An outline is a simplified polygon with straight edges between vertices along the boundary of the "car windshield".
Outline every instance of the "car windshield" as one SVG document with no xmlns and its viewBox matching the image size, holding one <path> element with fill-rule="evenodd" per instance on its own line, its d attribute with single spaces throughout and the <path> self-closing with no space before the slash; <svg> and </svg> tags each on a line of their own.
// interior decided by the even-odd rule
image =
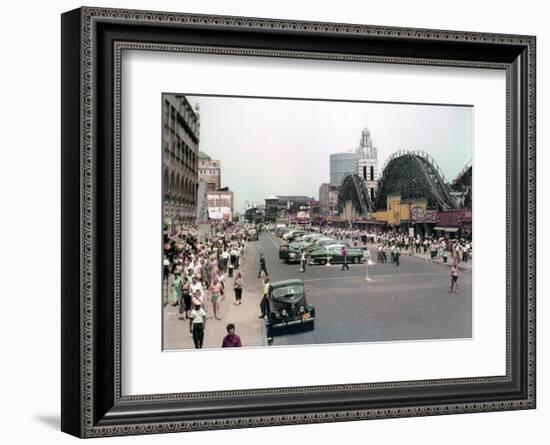
<svg viewBox="0 0 550 445">
<path fill-rule="evenodd" d="M 274 288 L 272 292 L 272 296 L 276 298 L 295 295 L 296 294 L 303 294 L 304 292 L 304 288 L 303 284 L 293 284 L 291 285 Z"/>
</svg>

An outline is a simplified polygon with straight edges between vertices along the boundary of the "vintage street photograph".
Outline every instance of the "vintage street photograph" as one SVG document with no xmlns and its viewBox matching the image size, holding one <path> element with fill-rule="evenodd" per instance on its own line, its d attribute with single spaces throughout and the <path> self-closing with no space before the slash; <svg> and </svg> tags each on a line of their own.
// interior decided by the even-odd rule
<svg viewBox="0 0 550 445">
<path fill-rule="evenodd" d="M 362 342 L 466 339 L 472 337 L 472 276 L 473 254 L 472 212 L 473 106 L 463 105 L 389 103 L 290 98 L 241 97 L 167 93 L 162 95 L 163 208 L 162 213 L 162 285 L 163 351 L 237 347 L 272 347 Z"/>
</svg>

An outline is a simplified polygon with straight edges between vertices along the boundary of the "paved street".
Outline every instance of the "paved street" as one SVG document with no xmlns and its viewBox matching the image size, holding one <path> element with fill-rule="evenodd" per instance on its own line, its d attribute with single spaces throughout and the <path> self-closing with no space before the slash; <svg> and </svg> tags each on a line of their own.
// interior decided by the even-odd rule
<svg viewBox="0 0 550 445">
<path fill-rule="evenodd" d="M 305 273 L 300 273 L 298 264 L 287 265 L 278 259 L 278 247 L 280 240 L 270 232 L 262 235 L 259 241 L 249 243 L 243 269 L 246 288 L 241 306 L 233 306 L 232 279 L 227 284 L 227 297 L 223 305 L 223 321 L 209 320 L 206 327 L 205 347 L 219 347 L 225 332 L 225 325 L 229 322 L 235 323 L 246 347 L 267 345 L 262 320 L 258 320 L 261 284 L 257 277 L 259 252 L 263 252 L 266 259 L 268 272 L 272 281 L 299 277 L 305 281 L 308 302 L 316 307 L 315 330 L 278 336 L 274 338 L 272 345 L 290 345 L 377 341 L 465 338 L 471 337 L 471 274 L 462 268 L 459 275 L 459 294 L 449 294 L 450 270 L 448 266 L 405 254 L 401 256 L 400 266 L 376 263 L 376 253 L 373 248 L 371 255 L 376 264 L 369 266 L 370 282 L 365 281 L 365 264 L 350 265 L 350 271 L 342 271 L 340 265 L 324 266 L 308 266 Z M 177 320 L 177 307 L 165 306 L 165 349 L 193 348 L 187 322 Z"/>
<path fill-rule="evenodd" d="M 278 260 L 278 240 L 273 234 L 266 234 L 261 241 L 263 250 L 268 260 L 268 270 L 273 281 L 288 278 L 302 278 L 306 286 L 308 302 L 316 307 L 316 323 L 314 331 L 275 337 L 273 345 L 333 343 L 356 341 L 376 341 L 457 338 L 471 337 L 471 275 L 463 272 L 459 276 L 460 294 L 449 294 L 450 274 L 449 268 L 439 264 L 433 264 L 422 259 L 402 255 L 399 268 L 391 263 L 369 265 L 370 282 L 365 282 L 365 264 L 350 265 L 350 271 L 342 271 L 340 265 L 308 267 L 305 273 L 299 273 L 299 265 L 286 265 Z M 370 256 L 376 261 L 376 254 L 374 249 Z"/>
</svg>

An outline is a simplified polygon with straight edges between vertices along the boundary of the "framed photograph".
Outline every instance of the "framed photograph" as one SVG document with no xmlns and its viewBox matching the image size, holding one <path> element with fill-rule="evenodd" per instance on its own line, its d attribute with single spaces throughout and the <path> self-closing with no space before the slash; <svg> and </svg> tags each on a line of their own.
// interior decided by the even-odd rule
<svg viewBox="0 0 550 445">
<path fill-rule="evenodd" d="M 62 430 L 79 438 L 535 408 L 535 217 L 535 36 L 526 36 L 83 7 L 62 16 Z"/>
</svg>

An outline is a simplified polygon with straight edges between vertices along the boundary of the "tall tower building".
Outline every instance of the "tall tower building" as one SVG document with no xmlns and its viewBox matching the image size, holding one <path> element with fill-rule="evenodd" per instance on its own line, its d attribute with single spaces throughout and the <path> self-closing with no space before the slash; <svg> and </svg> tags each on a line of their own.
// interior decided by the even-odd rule
<svg viewBox="0 0 550 445">
<path fill-rule="evenodd" d="M 330 184 L 337 186 L 340 186 L 344 177 L 347 173 L 354 173 L 357 169 L 357 154 L 350 150 L 349 152 L 339 153 L 335 153 L 330 155 Z"/>
<path fill-rule="evenodd" d="M 357 158 L 357 174 L 364 180 L 372 202 L 377 191 L 378 177 L 378 169 L 377 148 L 374 146 L 369 129 L 365 127 L 362 131 L 359 146 L 356 150 Z"/>
<path fill-rule="evenodd" d="M 358 147 L 354 151 L 350 150 L 347 152 L 330 154 L 330 184 L 336 186 L 340 186 L 344 177 L 347 173 L 356 173 L 364 180 L 370 196 L 373 202 L 377 190 L 378 176 L 378 167 L 377 148 L 373 145 L 373 141 L 369 129 L 365 127 L 362 131 Z"/>
</svg>

